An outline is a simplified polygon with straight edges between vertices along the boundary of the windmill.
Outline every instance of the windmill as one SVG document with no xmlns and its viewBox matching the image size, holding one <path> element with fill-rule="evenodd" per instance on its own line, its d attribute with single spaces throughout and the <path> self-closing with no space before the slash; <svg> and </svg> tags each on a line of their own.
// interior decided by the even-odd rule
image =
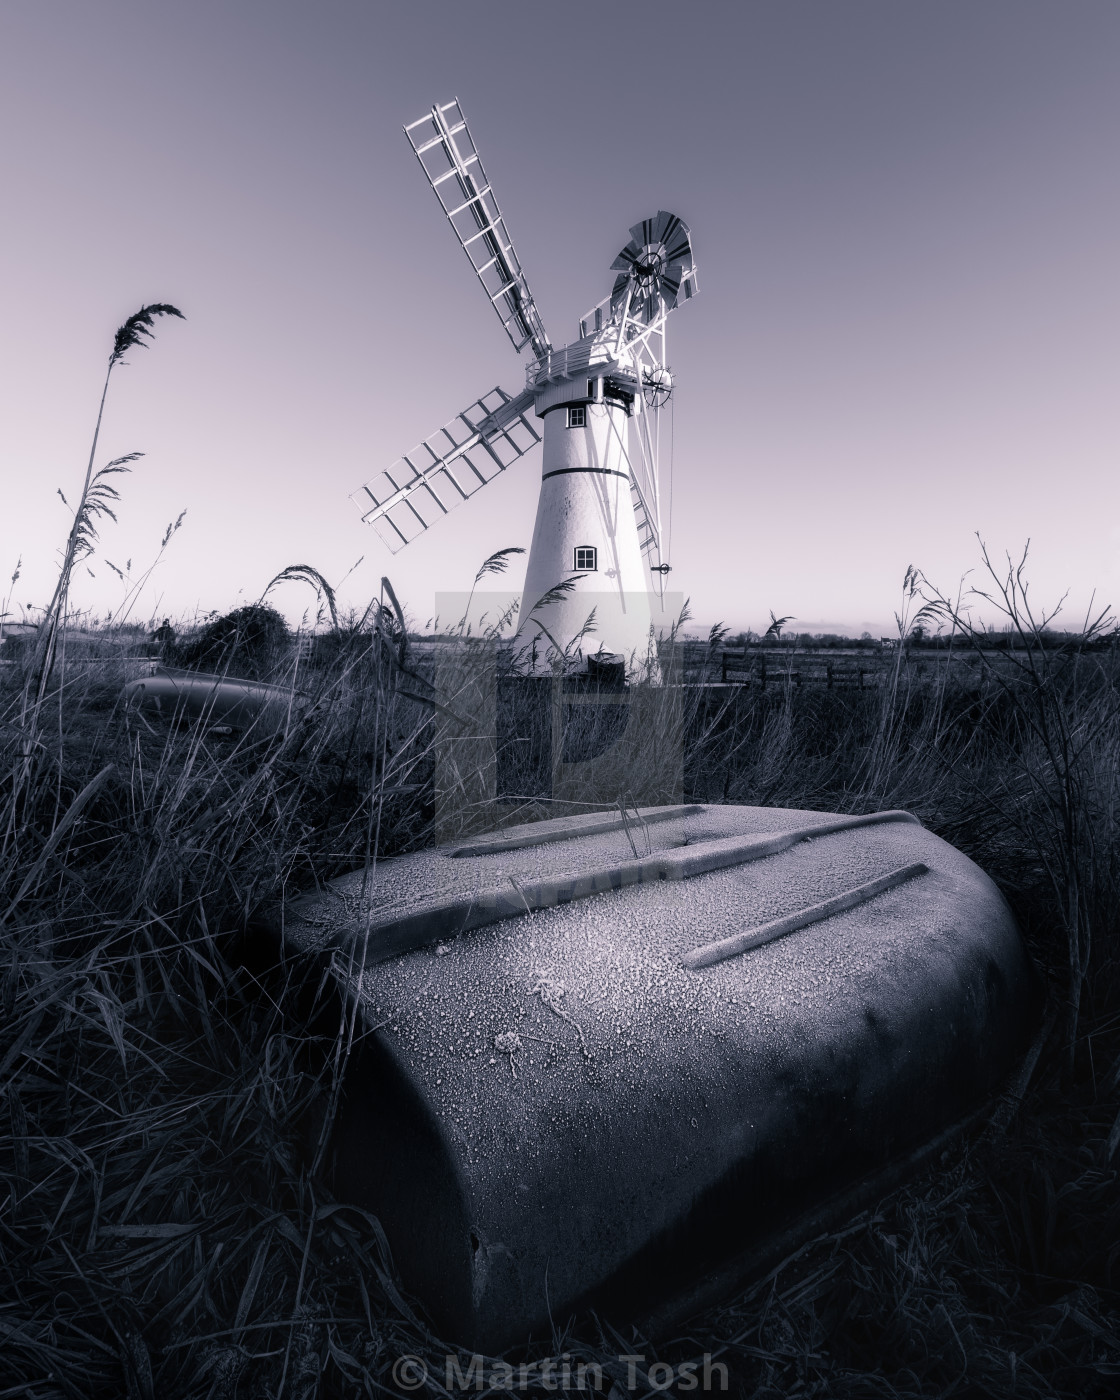
<svg viewBox="0 0 1120 1400">
<path fill-rule="evenodd" d="M 394 554 L 543 441 L 542 482 L 517 631 L 523 640 L 542 633 L 558 651 L 572 654 L 594 609 L 592 645 L 642 666 L 670 567 L 663 558 L 659 417 L 674 388 L 665 352 L 668 313 L 697 291 L 697 279 L 688 225 L 665 210 L 635 225 L 611 269 L 616 275 L 610 294 L 580 320 L 578 339 L 558 350 L 553 349 L 457 99 L 404 127 L 407 137 L 462 248 L 516 351 L 527 355 L 524 390 L 514 397 L 496 386 L 352 496 L 366 520 Z"/>
</svg>

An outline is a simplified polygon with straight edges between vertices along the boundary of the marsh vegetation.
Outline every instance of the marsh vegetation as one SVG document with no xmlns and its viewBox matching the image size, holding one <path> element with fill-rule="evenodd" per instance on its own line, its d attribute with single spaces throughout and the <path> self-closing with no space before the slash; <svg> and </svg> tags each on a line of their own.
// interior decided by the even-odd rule
<svg viewBox="0 0 1120 1400">
<path fill-rule="evenodd" d="M 331 1195 L 324 1148 L 354 1032 L 349 1013 L 319 977 L 254 931 L 287 896 L 433 840 L 441 741 L 470 704 L 417 655 L 392 592 L 302 641 L 259 611 L 180 633 L 177 662 L 288 684 L 305 699 L 279 728 L 237 730 L 122 705 L 142 638 L 124 622 L 74 633 L 67 584 L 112 483 L 91 467 L 54 602 L 0 671 L 0 1394 L 36 1396 L 344 1396 L 384 1394 L 398 1354 L 429 1356 L 440 1377 L 444 1350 L 397 1288 L 378 1221 Z M 876 1208 L 657 1346 L 591 1321 L 533 1348 L 596 1361 L 625 1386 L 624 1351 L 674 1363 L 708 1351 L 727 1364 L 740 1396 L 1111 1396 L 1120 1375 L 1120 1192 L 1120 657 L 1105 617 L 1065 634 L 1031 610 L 1020 565 L 990 569 L 988 593 L 1018 645 L 997 665 L 965 608 L 908 575 L 911 611 L 978 658 L 975 666 L 934 665 L 920 677 L 899 662 L 885 684 L 865 690 L 683 686 L 644 697 L 671 729 L 683 799 L 855 812 L 904 807 L 987 869 L 1015 909 L 1047 986 L 1049 1010 L 1034 1053 L 985 1126 Z M 504 821 L 554 813 L 550 758 L 500 752 L 493 786 L 459 794 Z M 506 691 L 504 734 L 521 740 L 555 711 L 517 715 L 517 687 Z M 637 796 L 624 764 L 592 799 L 605 805 Z"/>
</svg>

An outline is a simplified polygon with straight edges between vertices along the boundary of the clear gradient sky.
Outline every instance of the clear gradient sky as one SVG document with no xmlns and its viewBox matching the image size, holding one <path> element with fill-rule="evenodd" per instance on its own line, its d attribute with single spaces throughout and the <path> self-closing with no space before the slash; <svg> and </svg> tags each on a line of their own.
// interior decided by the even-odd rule
<svg viewBox="0 0 1120 1400">
<path fill-rule="evenodd" d="M 1120 392 L 1120 5 L 1114 0 L 768 0 L 764 3 L 377 3 L 367 0 L 0 0 L 0 599 L 22 554 L 16 603 L 46 602 L 68 518 L 55 490 L 78 487 L 113 329 L 145 301 L 169 300 L 185 311 L 118 375 L 106 420 L 101 458 L 145 451 L 102 542 L 108 560 L 145 567 L 170 519 L 189 511 L 139 610 L 182 615 L 250 601 L 285 564 L 309 563 L 343 585 L 344 600 L 363 604 L 384 572 L 421 623 L 435 594 L 466 588 L 487 553 L 530 540 L 540 469 L 535 455 L 395 558 L 360 521 L 347 495 L 495 383 L 517 392 L 523 372 L 443 220 L 400 129 L 438 100 L 461 98 L 553 342 L 572 339 L 578 315 L 610 290 L 609 265 L 637 219 L 667 207 L 692 225 L 702 293 L 671 319 L 676 395 L 671 587 L 690 595 L 697 619 L 758 627 L 773 609 L 814 626 L 881 627 L 892 615 L 908 563 L 949 589 L 977 560 L 976 531 L 998 552 L 1031 542 L 1038 597 L 1120 601 Z M 121 585 L 99 558 L 75 579 L 78 603 L 115 608 Z M 296 619 L 311 595 L 288 584 L 278 601 Z"/>
</svg>

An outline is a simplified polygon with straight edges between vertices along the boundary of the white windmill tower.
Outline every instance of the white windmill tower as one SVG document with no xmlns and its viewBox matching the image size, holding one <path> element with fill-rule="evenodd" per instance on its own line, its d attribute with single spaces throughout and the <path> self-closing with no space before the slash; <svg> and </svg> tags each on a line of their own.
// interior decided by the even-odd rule
<svg viewBox="0 0 1120 1400">
<path fill-rule="evenodd" d="M 353 495 L 363 515 L 394 554 L 525 454 L 543 437 L 542 483 L 517 631 L 526 641 L 539 631 L 570 657 L 593 608 L 593 631 L 582 638 L 583 648 L 620 654 L 640 669 L 649 651 L 651 626 L 658 622 L 668 565 L 662 558 L 660 414 L 674 387 L 666 359 L 666 323 L 669 311 L 698 290 L 688 225 L 665 211 L 630 228 L 631 239 L 611 267 L 617 274 L 611 294 L 581 320 L 579 338 L 561 350 L 552 348 L 458 102 L 453 100 L 404 129 L 461 245 L 516 350 L 529 352 L 525 390 L 514 398 L 497 386 Z"/>
</svg>

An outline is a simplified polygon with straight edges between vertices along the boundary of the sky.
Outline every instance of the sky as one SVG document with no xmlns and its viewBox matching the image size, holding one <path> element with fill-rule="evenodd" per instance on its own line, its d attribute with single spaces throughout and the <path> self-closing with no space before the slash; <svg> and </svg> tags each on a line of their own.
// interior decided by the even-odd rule
<svg viewBox="0 0 1120 1400">
<path fill-rule="evenodd" d="M 609 266 L 636 221 L 665 207 L 691 224 L 701 293 L 670 318 L 673 467 L 671 588 L 689 597 L 696 624 L 764 628 L 772 610 L 814 630 L 886 630 L 911 563 L 947 592 L 980 563 L 978 534 L 997 560 L 1030 544 L 1031 595 L 1076 622 L 1090 603 L 1120 603 L 1118 342 L 1120 338 L 1120 7 L 1112 0 L 853 0 L 563 4 L 254 0 L 0 0 L 0 603 L 19 561 L 9 612 L 48 601 L 69 519 L 63 500 L 80 490 L 113 331 L 144 302 L 171 302 L 184 312 L 113 376 L 97 460 L 142 451 L 96 553 L 74 578 L 75 603 L 99 613 L 118 610 L 125 590 L 109 563 L 138 577 L 158 559 L 134 614 L 184 617 L 254 601 L 284 566 L 308 563 L 338 586 L 343 605 L 363 607 L 386 574 L 412 617 L 423 624 L 437 595 L 466 590 L 486 555 L 530 540 L 539 483 L 539 450 L 395 557 L 361 521 L 348 495 L 495 384 L 517 393 L 524 372 L 456 244 L 400 128 L 439 101 L 460 98 L 553 343 L 574 339 L 578 316 L 610 290 Z M 270 595 L 294 622 L 316 601 L 308 587 L 289 582 Z M 182 526 L 160 557 L 162 533 L 185 509 Z"/>
</svg>

